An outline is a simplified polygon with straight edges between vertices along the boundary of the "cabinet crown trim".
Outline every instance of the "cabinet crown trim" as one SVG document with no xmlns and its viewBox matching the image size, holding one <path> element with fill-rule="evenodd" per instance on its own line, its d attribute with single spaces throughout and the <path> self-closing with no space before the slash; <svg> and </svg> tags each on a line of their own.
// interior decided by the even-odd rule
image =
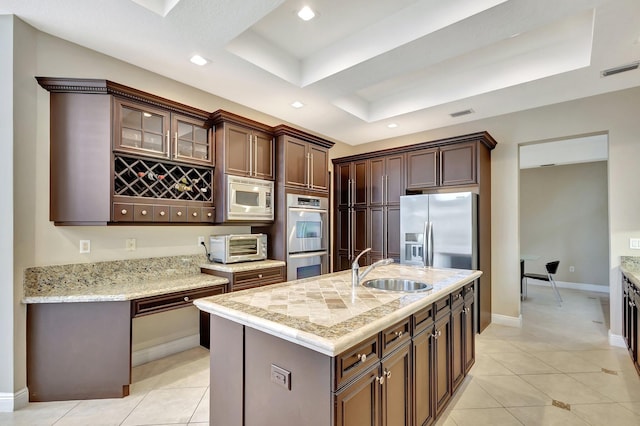
<svg viewBox="0 0 640 426">
<path fill-rule="evenodd" d="M 59 78 L 51 77 L 35 77 L 39 85 L 51 93 L 69 93 L 92 94 L 109 94 L 162 108 L 198 119 L 209 120 L 211 115 L 209 112 L 174 101 L 155 95 L 107 80 L 100 79 Z"/>
<path fill-rule="evenodd" d="M 498 144 L 488 132 L 484 131 L 475 133 L 425 142 L 386 149 L 337 158 L 331 160 L 335 164 L 348 162 L 365 159 L 405 153 L 413 151 L 431 148 L 435 148 L 467 142 L 479 142 L 491 151 Z"/>
<path fill-rule="evenodd" d="M 223 110 L 217 110 L 210 115 L 212 121 L 214 125 L 224 122 L 229 122 L 234 124 L 259 130 L 263 131 L 270 134 L 273 132 L 273 128 L 271 126 L 252 120 L 230 112 Z"/>
<path fill-rule="evenodd" d="M 276 137 L 285 135 L 294 137 L 329 149 L 335 145 L 335 143 L 297 129 L 291 127 L 286 125 L 279 125 L 273 128 L 273 132 Z"/>
</svg>

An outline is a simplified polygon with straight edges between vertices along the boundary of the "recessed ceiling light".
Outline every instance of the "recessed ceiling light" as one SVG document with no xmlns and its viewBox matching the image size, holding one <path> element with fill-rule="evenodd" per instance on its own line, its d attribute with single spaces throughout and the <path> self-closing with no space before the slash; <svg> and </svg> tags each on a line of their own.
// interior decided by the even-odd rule
<svg viewBox="0 0 640 426">
<path fill-rule="evenodd" d="M 299 101 L 296 101 L 292 103 L 291 106 L 295 108 L 301 108 L 305 105 L 303 103 Z"/>
<path fill-rule="evenodd" d="M 308 6 L 304 6 L 298 13 L 298 15 L 302 20 L 307 21 L 312 20 L 315 16 L 315 12 Z"/>
<path fill-rule="evenodd" d="M 389 128 L 397 128 L 398 126 L 399 125 L 395 123 L 391 123 L 386 126 Z"/>
<path fill-rule="evenodd" d="M 208 63 L 208 62 L 206 59 L 199 55 L 193 55 L 190 59 L 191 62 L 197 65 L 202 66 Z"/>
</svg>

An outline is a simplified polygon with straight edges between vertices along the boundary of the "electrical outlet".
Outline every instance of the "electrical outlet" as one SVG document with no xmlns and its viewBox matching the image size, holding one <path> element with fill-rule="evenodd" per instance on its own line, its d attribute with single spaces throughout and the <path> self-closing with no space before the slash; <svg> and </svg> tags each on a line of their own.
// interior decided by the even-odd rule
<svg viewBox="0 0 640 426">
<path fill-rule="evenodd" d="M 291 390 L 291 372 L 284 369 L 273 364 L 271 366 L 271 382 L 283 387 L 288 390 Z"/>
<path fill-rule="evenodd" d="M 79 253 L 84 254 L 90 253 L 90 240 L 80 240 L 79 247 Z"/>
<path fill-rule="evenodd" d="M 573 273 L 574 271 L 575 273 L 575 268 L 574 266 L 570 266 L 569 268 L 569 272 Z"/>
<path fill-rule="evenodd" d="M 131 239 L 126 239 L 126 250 L 129 251 L 135 251 L 136 249 L 136 239 L 134 238 L 129 238 Z"/>
<path fill-rule="evenodd" d="M 640 238 L 630 238 L 630 248 L 633 249 L 640 249 Z"/>
<path fill-rule="evenodd" d="M 198 236 L 198 246 L 201 246 L 205 241 L 205 240 L 204 236 Z"/>
</svg>

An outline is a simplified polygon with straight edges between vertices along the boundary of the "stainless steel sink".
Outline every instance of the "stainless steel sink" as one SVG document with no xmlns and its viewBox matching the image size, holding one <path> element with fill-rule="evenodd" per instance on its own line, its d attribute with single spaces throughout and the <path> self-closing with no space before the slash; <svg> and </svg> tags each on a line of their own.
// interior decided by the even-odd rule
<svg viewBox="0 0 640 426">
<path fill-rule="evenodd" d="M 404 279 L 384 278 L 382 279 L 373 279 L 365 281 L 362 285 L 366 287 L 382 290 L 404 292 L 416 292 L 432 290 L 433 289 L 432 285 L 412 280 Z"/>
</svg>

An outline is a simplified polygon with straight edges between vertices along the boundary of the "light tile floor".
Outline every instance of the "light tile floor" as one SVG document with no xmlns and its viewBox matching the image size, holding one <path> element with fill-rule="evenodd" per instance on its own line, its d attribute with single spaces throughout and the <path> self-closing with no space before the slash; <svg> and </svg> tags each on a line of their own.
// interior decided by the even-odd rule
<svg viewBox="0 0 640 426">
<path fill-rule="evenodd" d="M 607 336 L 609 312 L 607 294 L 560 289 L 565 300 L 560 308 L 556 303 L 550 288 L 531 285 L 529 289 L 529 298 L 522 303 L 523 328 L 515 328 L 492 325 L 477 337 L 476 363 L 454 396 L 447 410 L 437 422 L 437 426 L 498 425 L 607 425 L 640 425 L 640 380 L 625 349 L 609 346 Z M 200 347 L 133 368 L 133 382 L 130 396 L 122 399 L 35 403 L 13 413 L 0 413 L 0 425 L 207 425 L 209 416 L 208 352 Z M 553 401 L 566 404 L 568 408 L 558 408 Z"/>
</svg>

